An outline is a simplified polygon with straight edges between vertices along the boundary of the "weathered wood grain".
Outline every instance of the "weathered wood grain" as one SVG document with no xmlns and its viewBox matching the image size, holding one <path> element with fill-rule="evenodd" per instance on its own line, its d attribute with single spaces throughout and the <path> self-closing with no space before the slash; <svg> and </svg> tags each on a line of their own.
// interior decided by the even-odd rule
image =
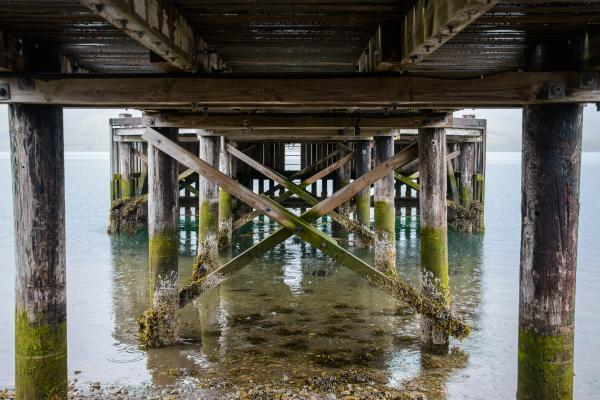
<svg viewBox="0 0 600 400">
<path fill-rule="evenodd" d="M 441 303 L 449 305 L 448 247 L 447 236 L 447 211 L 446 204 L 447 182 L 445 129 L 431 129 L 427 128 L 419 130 L 419 171 L 421 189 L 419 194 L 420 210 L 420 249 L 423 292 L 438 298 Z M 421 336 L 422 344 L 427 348 L 437 350 L 446 351 L 448 344 L 448 335 L 439 329 L 433 321 L 424 316 L 421 321 Z"/>
<path fill-rule="evenodd" d="M 58 399 L 67 399 L 67 314 L 66 289 L 65 214 L 63 124 L 62 108 L 54 106 L 10 105 L 9 112 L 14 223 L 16 282 L 15 291 L 15 375 L 16 397 L 22 399 L 46 398 L 50 392 Z"/>
<path fill-rule="evenodd" d="M 22 88 L 17 77 L 0 74 L 0 81 L 10 85 L 11 98 L 0 103 L 53 104 L 71 106 L 178 108 L 230 106 L 235 107 L 364 107 L 383 106 L 408 107 L 423 106 L 445 108 L 485 106 L 500 106 L 513 107 L 526 104 L 553 103 L 595 102 L 600 100 L 599 79 L 591 89 L 580 89 L 580 73 L 570 71 L 558 72 L 505 72 L 481 78 L 449 79 L 403 75 L 395 77 L 301 78 L 278 78 L 266 79 L 237 77 L 225 78 L 149 76 L 115 77 L 72 76 L 32 78 L 33 89 Z M 565 82 L 565 97 L 548 98 L 548 86 L 550 82 Z"/>
<path fill-rule="evenodd" d="M 574 328 L 575 318 L 575 280 L 576 276 L 582 129 L 582 105 L 558 105 L 528 106 L 523 109 L 522 195 L 521 207 L 522 221 L 520 272 L 518 376 L 517 399 L 569 399 L 573 397 Z"/>
</svg>

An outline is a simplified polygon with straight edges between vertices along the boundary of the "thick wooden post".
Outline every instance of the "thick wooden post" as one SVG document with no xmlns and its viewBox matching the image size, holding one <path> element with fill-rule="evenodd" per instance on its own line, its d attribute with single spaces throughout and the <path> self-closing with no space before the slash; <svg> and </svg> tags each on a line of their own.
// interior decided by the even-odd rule
<svg viewBox="0 0 600 400">
<path fill-rule="evenodd" d="M 460 201 L 461 205 L 467 209 L 471 207 L 473 200 L 473 178 L 474 172 L 475 150 L 475 143 L 469 142 L 464 142 L 461 146 L 461 152 L 459 158 L 460 186 L 459 191 Z"/>
<path fill-rule="evenodd" d="M 233 222 L 232 211 L 232 196 L 222 188 L 219 188 L 218 211 L 218 239 L 219 247 L 225 248 L 231 246 L 233 229 L 232 226 Z M 220 139 L 220 150 L 219 157 L 220 169 L 225 175 L 232 176 L 232 162 L 230 154 L 226 151 L 226 141 L 224 135 Z M 232 142 L 231 145 L 235 145 Z"/>
<path fill-rule="evenodd" d="M 447 222 L 446 194 L 447 190 L 446 172 L 446 138 L 445 129 L 433 128 L 419 130 L 420 210 L 420 251 L 422 275 L 422 289 L 424 293 L 438 299 L 443 304 L 447 305 L 449 301 Z M 448 344 L 448 335 L 439 329 L 430 318 L 423 316 L 421 322 L 421 335 L 422 345 L 426 348 L 437 351 L 446 351 Z"/>
<path fill-rule="evenodd" d="M 193 278 L 197 279 L 206 274 L 218 268 L 218 232 L 219 224 L 218 220 L 219 210 L 219 186 L 214 182 L 201 175 L 199 181 L 199 221 L 198 244 L 198 250 L 193 270 Z M 220 137 L 214 136 L 200 136 L 199 145 L 199 157 L 206 162 L 215 168 L 219 168 Z"/>
<path fill-rule="evenodd" d="M 361 140 L 355 142 L 355 176 L 357 178 L 367 173 L 371 170 L 372 156 L 371 158 L 372 140 Z M 355 197 L 356 211 L 356 221 L 370 230 L 371 212 L 370 187 L 367 187 L 359 192 Z M 369 243 L 361 237 L 356 236 L 355 245 L 358 247 L 367 247 Z"/>
<path fill-rule="evenodd" d="M 133 151 L 132 144 L 128 142 L 119 142 L 118 146 L 119 150 L 119 170 L 121 177 L 120 184 L 121 198 L 129 198 L 135 196 L 135 189 L 133 181 L 133 174 L 132 161 Z"/>
<path fill-rule="evenodd" d="M 350 183 L 351 175 L 351 163 L 346 163 L 336 170 L 335 190 L 336 192 L 342 189 Z M 343 202 L 340 206 L 336 208 L 336 212 L 340 215 L 345 219 L 349 219 L 350 215 L 350 202 Z M 337 231 L 340 231 L 341 234 L 346 233 L 343 226 L 338 222 L 334 220 L 332 223 L 332 227 Z M 316 186 L 316 183 L 312 184 Z M 314 161 L 314 158 L 311 160 Z"/>
<path fill-rule="evenodd" d="M 396 274 L 395 222 L 394 183 L 394 172 L 390 171 L 387 175 L 374 183 L 374 214 L 375 242 L 375 268 L 384 273 L 394 275 Z M 375 165 L 380 165 L 390 158 L 394 156 L 394 138 L 391 136 L 376 136 L 374 140 L 375 152 Z"/>
<path fill-rule="evenodd" d="M 151 297 L 153 301 L 153 308 L 159 321 L 156 325 L 156 335 L 158 342 L 154 346 L 170 345 L 178 340 L 178 263 L 179 231 L 178 232 L 179 202 L 178 163 L 153 145 L 148 147 L 148 226 L 149 248 L 149 263 L 151 282 Z M 167 137 L 176 142 L 178 135 L 178 129 L 168 128 L 160 131 Z"/>
<path fill-rule="evenodd" d="M 15 328 L 15 382 L 17 399 L 67 399 L 67 340 L 65 238 L 65 218 L 63 128 L 62 108 L 55 106 L 9 104 L 9 116 L 12 165 L 16 279 Z"/>
<path fill-rule="evenodd" d="M 518 371 L 517 398 L 521 400 L 532 399 L 573 399 L 573 370 L 575 286 L 579 205 L 579 192 L 582 128 L 582 106 L 574 104 L 551 105 L 531 105 L 523 108 L 522 189 L 522 226 L 520 272 Z"/>
</svg>

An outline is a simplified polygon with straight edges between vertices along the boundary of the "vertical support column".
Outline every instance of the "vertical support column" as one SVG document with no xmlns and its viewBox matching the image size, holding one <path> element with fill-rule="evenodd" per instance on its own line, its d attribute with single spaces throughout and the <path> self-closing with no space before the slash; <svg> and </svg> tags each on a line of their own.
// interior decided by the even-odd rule
<svg viewBox="0 0 600 400">
<path fill-rule="evenodd" d="M 350 183 L 351 175 L 351 163 L 349 162 L 336 169 L 335 191 L 339 191 Z M 343 217 L 349 220 L 350 216 L 350 202 L 343 202 L 336 210 L 336 212 Z M 332 227 L 337 230 L 343 229 L 341 225 L 335 221 L 332 222 Z M 310 162 L 315 162 L 315 156 Z M 346 233 L 343 230 L 342 233 Z"/>
<path fill-rule="evenodd" d="M 447 189 L 446 174 L 446 134 L 444 129 L 438 128 L 419 129 L 419 155 L 420 181 L 421 187 L 419 195 L 420 203 L 420 251 L 422 275 L 422 291 L 430 296 L 437 297 L 442 302 L 449 304 L 448 252 L 447 231 L 447 218 L 446 197 Z M 443 352 L 448 349 L 448 336 L 437 327 L 429 318 L 422 316 L 421 323 L 421 338 L 422 344 L 426 349 Z"/>
<path fill-rule="evenodd" d="M 135 196 L 135 190 L 133 180 L 132 155 L 133 152 L 132 143 L 126 142 L 119 142 L 118 146 L 119 152 L 119 170 L 121 178 L 120 183 L 121 198 L 130 198 Z"/>
<path fill-rule="evenodd" d="M 178 322 L 179 307 L 178 302 L 178 258 L 179 236 L 178 228 L 179 206 L 178 165 L 176 161 L 153 146 L 149 146 L 148 151 L 148 226 L 149 248 L 149 263 L 151 282 L 151 297 L 153 301 L 153 310 L 156 317 L 153 334 L 153 338 L 141 338 L 145 343 L 151 347 L 173 344 L 178 340 L 179 327 Z M 177 143 L 178 135 L 178 130 L 173 128 L 161 129 L 161 133 Z"/>
<path fill-rule="evenodd" d="M 15 382 L 17 399 L 57 398 L 67 399 L 67 345 L 65 225 L 63 126 L 62 108 L 58 106 L 9 104 L 9 117 L 12 167 L 16 278 L 15 329 Z"/>
<path fill-rule="evenodd" d="M 464 142 L 461 146 L 461 152 L 459 156 L 460 185 L 459 192 L 461 205 L 468 209 L 471 207 L 473 200 L 473 179 L 475 155 L 475 143 L 469 142 Z"/>
<path fill-rule="evenodd" d="M 372 145 L 372 140 L 360 140 L 355 142 L 355 176 L 357 178 L 367 173 L 371 170 L 372 159 L 371 155 Z M 370 190 L 370 186 L 361 191 L 355 196 L 356 212 L 356 219 L 358 223 L 370 229 L 370 223 L 371 219 L 370 215 L 371 211 Z M 368 243 L 362 238 L 357 236 L 355 241 L 357 247 L 367 247 Z"/>
<path fill-rule="evenodd" d="M 199 221 L 198 244 L 198 253 L 193 268 L 193 279 L 197 279 L 208 273 L 218 268 L 218 216 L 219 212 L 218 201 L 218 185 L 204 177 L 200 175 L 199 182 Z M 199 157 L 214 167 L 219 169 L 219 159 L 220 137 L 214 136 L 200 136 L 199 141 Z"/>
<path fill-rule="evenodd" d="M 576 263 L 579 208 L 579 191 L 582 131 L 582 106 L 574 104 L 526 105 L 523 110 L 522 201 L 521 205 L 522 219 L 520 279 L 517 399 L 571 399 L 573 395 L 574 328 Z"/>
<path fill-rule="evenodd" d="M 386 176 L 374 183 L 374 214 L 375 242 L 375 268 L 387 274 L 396 275 L 395 221 L 394 186 L 394 172 L 390 171 Z M 393 136 L 376 136 L 374 140 L 375 152 L 375 165 L 379 165 L 383 163 L 394 155 L 394 140 Z"/>
<path fill-rule="evenodd" d="M 219 247 L 225 248 L 231 246 L 232 238 L 232 196 L 222 188 L 219 188 L 218 219 L 218 223 Z M 220 169 L 225 175 L 232 176 L 232 163 L 231 156 L 226 148 L 226 141 L 224 135 L 220 139 Z M 234 143 L 229 143 L 233 146 L 234 146 Z"/>
</svg>

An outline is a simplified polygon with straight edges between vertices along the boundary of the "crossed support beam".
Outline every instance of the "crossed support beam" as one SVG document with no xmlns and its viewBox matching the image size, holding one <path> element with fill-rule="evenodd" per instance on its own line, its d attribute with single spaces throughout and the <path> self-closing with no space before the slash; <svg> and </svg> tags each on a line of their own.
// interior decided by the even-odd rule
<svg viewBox="0 0 600 400">
<path fill-rule="evenodd" d="M 354 196 L 360 191 L 417 156 L 417 145 L 411 145 L 393 157 L 381 163 L 367 174 L 363 175 L 330 197 L 320 202 L 299 217 L 293 214 L 268 197 L 259 195 L 247 188 L 153 129 L 147 128 L 142 135 L 151 145 L 207 178 L 215 182 L 222 188 L 243 202 L 279 223 L 282 228 L 216 270 L 192 282 L 179 292 L 179 306 L 181 307 L 200 294 L 211 288 L 215 287 L 256 258 L 294 234 L 355 272 L 392 296 L 405 302 L 418 312 L 426 316 L 448 334 L 460 338 L 466 337 L 470 331 L 469 325 L 454 316 L 445 303 L 435 296 L 424 295 L 397 277 L 384 274 L 339 246 L 335 240 L 310 224 L 324 214 L 330 213 L 333 209 Z M 140 326 L 141 337 L 152 339 L 145 345 L 152 345 L 153 332 L 150 324 L 142 322 Z M 144 314 L 146 318 L 156 319 L 155 310 L 151 309 Z"/>
<path fill-rule="evenodd" d="M 352 160 L 353 154 L 349 153 L 344 156 L 343 149 L 339 149 L 332 153 L 292 175 L 289 180 L 291 181 L 295 179 L 303 179 L 301 183 L 297 186 L 304 188 L 329 175 L 348 162 Z M 255 210 L 242 216 L 235 221 L 233 225 L 234 230 L 240 229 L 243 226 L 261 214 L 259 210 Z M 314 174 L 306 178 L 307 175 L 317 169 L 320 165 L 338 156 L 343 156 L 338 160 L 329 166 Z M 284 201 L 293 195 L 292 191 L 288 191 L 275 198 L 274 200 L 281 204 Z M 264 195 L 269 196 L 275 193 L 276 190 L 283 189 L 281 185 L 277 184 L 265 192 Z"/>
</svg>

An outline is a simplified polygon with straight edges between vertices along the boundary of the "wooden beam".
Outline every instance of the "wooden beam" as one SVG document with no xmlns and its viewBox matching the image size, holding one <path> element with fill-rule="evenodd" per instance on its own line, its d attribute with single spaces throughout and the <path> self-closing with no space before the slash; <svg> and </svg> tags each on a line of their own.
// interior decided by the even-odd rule
<svg viewBox="0 0 600 400">
<path fill-rule="evenodd" d="M 419 0 L 407 14 L 404 18 L 402 39 L 401 60 L 397 66 L 404 70 L 408 69 L 419 63 L 426 58 L 497 4 L 499 0 Z"/>
<path fill-rule="evenodd" d="M 194 169 L 200 174 L 216 182 L 223 188 L 253 208 L 261 209 L 264 214 L 278 222 L 289 234 L 295 234 L 334 259 L 349 268 L 393 297 L 404 301 L 417 311 L 432 318 L 451 335 L 461 338 L 469 334 L 470 328 L 467 324 L 453 316 L 447 307 L 441 307 L 434 301 L 421 295 L 418 291 L 398 278 L 388 276 L 376 270 L 365 262 L 339 246 L 334 239 L 320 231 L 308 222 L 325 212 L 329 212 L 338 205 L 348 200 L 362 189 L 390 171 L 406 162 L 406 158 L 416 151 L 413 147 L 406 149 L 398 155 L 382 163 L 368 174 L 362 176 L 328 199 L 323 201 L 303 215 L 303 218 L 296 216 L 272 200 L 256 194 L 249 189 L 239 184 L 226 175 L 154 130 L 150 128 L 144 132 L 144 137 L 150 143 L 183 164 Z M 216 281 L 210 286 L 214 287 L 223 281 L 223 276 L 227 276 L 241 268 L 239 264 L 228 263 L 211 274 L 192 283 L 191 293 L 196 294 L 206 287 L 211 278 Z M 180 305 L 190 298 L 180 293 Z M 335 201 L 330 200 L 335 196 Z"/>
<path fill-rule="evenodd" d="M 219 129 L 232 130 L 246 130 L 250 129 L 273 130 L 284 130 L 292 128 L 301 128 L 309 130 L 367 128 L 376 129 L 416 128 L 434 125 L 438 127 L 450 127 L 451 118 L 445 113 L 412 114 L 398 115 L 340 114 L 256 114 L 251 115 L 229 114 L 219 115 L 183 114 L 179 115 L 173 113 L 146 117 L 147 121 L 153 118 L 153 127 L 160 127 L 197 128 L 213 130 Z"/>
<path fill-rule="evenodd" d="M 334 163 L 318 172 L 308 178 L 303 180 L 298 186 L 303 188 L 327 176 L 348 162 L 353 158 L 353 154 L 351 152 Z M 260 212 L 256 210 L 242 216 L 236 220 L 232 229 L 237 230 L 261 214 Z M 327 160 L 329 156 L 307 167 L 295 175 L 299 177 L 305 176 L 304 171 L 308 172 L 318 165 L 322 162 Z M 293 195 L 293 192 L 287 191 L 274 199 L 277 203 L 282 203 Z M 263 194 L 270 195 L 273 191 L 277 190 L 278 185 Z M 335 154 L 342 150 L 339 150 L 331 154 Z"/>
<path fill-rule="evenodd" d="M 313 107 L 319 108 L 336 107 L 419 107 L 448 108 L 481 106 L 490 107 L 495 106 L 514 107 L 528 104 L 549 103 L 580 103 L 600 101 L 600 80 L 596 79 L 590 86 L 581 87 L 582 73 L 571 71 L 559 72 L 504 72 L 484 77 L 457 79 L 421 77 L 409 75 L 375 77 L 371 76 L 316 78 L 228 78 L 224 75 L 212 78 L 190 76 L 186 77 L 148 76 L 95 77 L 89 74 L 44 76 L 45 78 L 34 76 L 24 85 L 23 76 L 7 73 L 0 73 L 0 83 L 8 83 L 11 98 L 0 100 L 0 104 L 7 103 L 53 104 L 69 106 L 173 108 L 188 109 L 202 107 L 247 107 L 276 108 Z"/>
<path fill-rule="evenodd" d="M 113 0 L 80 0 L 81 4 L 85 5 L 108 22 L 178 69 L 185 71 L 194 72 L 198 70 L 211 71 L 214 57 L 208 54 L 206 43 L 195 35 L 193 28 L 183 16 L 170 2 L 157 0 L 139 1 Z"/>
</svg>

